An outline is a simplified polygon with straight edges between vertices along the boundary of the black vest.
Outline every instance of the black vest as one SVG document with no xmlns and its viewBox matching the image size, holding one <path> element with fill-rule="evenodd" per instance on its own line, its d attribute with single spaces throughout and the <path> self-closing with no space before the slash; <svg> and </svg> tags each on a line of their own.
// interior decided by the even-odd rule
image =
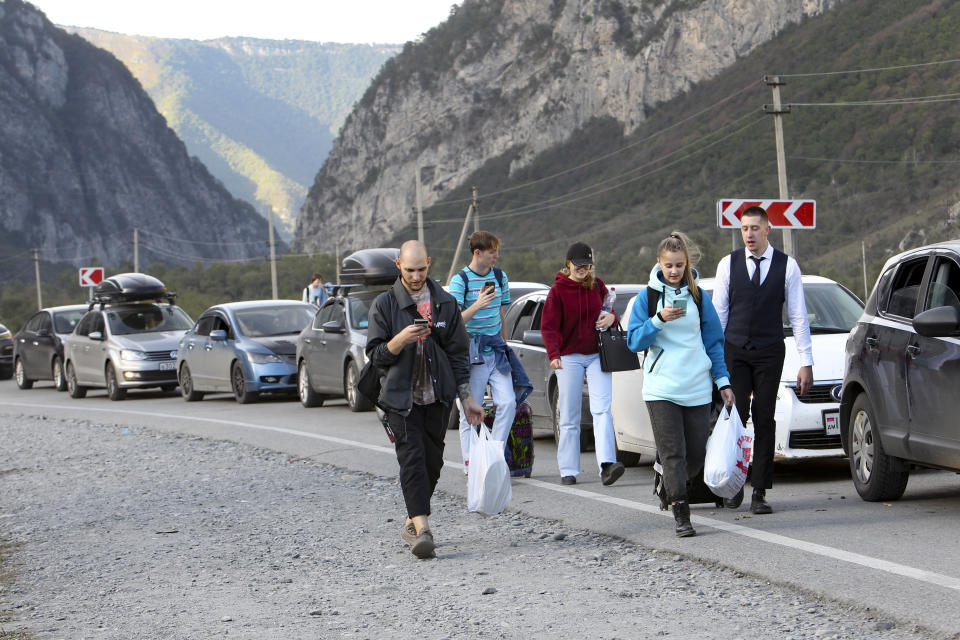
<svg viewBox="0 0 960 640">
<path fill-rule="evenodd" d="M 775 248 L 767 276 L 759 286 L 754 285 L 750 279 L 745 261 L 745 250 L 739 249 L 730 254 L 730 271 L 728 317 L 725 333 L 726 340 L 732 344 L 741 348 L 749 344 L 759 349 L 767 347 L 784 340 L 782 316 L 785 299 L 785 283 L 787 260 L 787 255 Z"/>
</svg>

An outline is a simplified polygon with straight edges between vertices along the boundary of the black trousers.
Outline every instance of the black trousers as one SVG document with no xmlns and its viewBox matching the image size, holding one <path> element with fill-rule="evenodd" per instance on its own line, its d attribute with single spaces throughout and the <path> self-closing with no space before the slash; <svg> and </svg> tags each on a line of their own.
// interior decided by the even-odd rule
<svg viewBox="0 0 960 640">
<path fill-rule="evenodd" d="M 706 445 L 710 430 L 710 404 L 687 407 L 667 401 L 647 401 L 646 405 L 654 434 L 656 447 L 663 471 L 662 475 L 668 499 L 671 502 L 688 499 L 688 484 L 698 476 L 702 479 L 705 459 Z"/>
<path fill-rule="evenodd" d="M 752 416 L 755 435 L 753 457 L 751 465 L 751 484 L 754 488 L 767 489 L 773 487 L 773 465 L 776 431 L 775 412 L 777 395 L 782 374 L 785 349 L 783 341 L 762 349 L 745 349 L 725 342 L 725 360 L 730 376 L 732 389 L 736 397 L 736 405 L 741 420 L 746 424 L 748 417 Z"/>
<path fill-rule="evenodd" d="M 444 440 L 449 408 L 439 402 L 428 405 L 420 405 L 414 404 L 409 415 L 405 416 L 397 413 L 387 413 L 387 421 L 394 434 L 396 454 L 400 468 L 399 476 L 408 518 L 431 514 L 430 501 L 439 479 L 443 463 Z"/>
</svg>

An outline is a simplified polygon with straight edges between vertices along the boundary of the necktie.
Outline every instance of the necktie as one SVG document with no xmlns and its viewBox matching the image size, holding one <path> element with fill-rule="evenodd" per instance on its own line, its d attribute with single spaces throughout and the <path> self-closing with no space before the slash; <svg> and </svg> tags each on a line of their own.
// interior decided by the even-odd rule
<svg viewBox="0 0 960 640">
<path fill-rule="evenodd" d="M 761 282 L 760 266 L 761 262 L 766 258 L 760 257 L 748 256 L 755 264 L 755 269 L 752 276 L 751 280 L 752 284 L 759 287 Z"/>
</svg>

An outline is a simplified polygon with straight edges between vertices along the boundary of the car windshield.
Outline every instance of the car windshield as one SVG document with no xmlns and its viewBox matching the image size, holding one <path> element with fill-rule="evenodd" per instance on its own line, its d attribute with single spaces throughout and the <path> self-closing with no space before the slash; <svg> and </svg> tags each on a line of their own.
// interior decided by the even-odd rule
<svg viewBox="0 0 960 640">
<path fill-rule="evenodd" d="M 76 325 L 86 312 L 85 308 L 78 310 L 74 310 L 58 312 L 54 314 L 54 329 L 57 334 L 66 334 L 71 333 Z"/>
<path fill-rule="evenodd" d="M 835 283 L 804 283 L 804 294 L 811 333 L 847 333 L 854 327 L 863 310 L 863 306 L 855 296 L 846 289 Z M 792 330 L 785 305 L 782 319 L 784 330 L 787 335 L 792 335 Z"/>
<path fill-rule="evenodd" d="M 310 324 L 316 312 L 316 308 L 310 304 L 301 306 L 262 307 L 243 309 L 235 311 L 236 321 L 241 334 L 248 337 L 264 337 L 297 334 Z"/>
<path fill-rule="evenodd" d="M 112 335 L 125 335 L 142 333 L 187 330 L 193 326 L 193 322 L 183 310 L 175 306 L 151 304 L 145 304 L 132 307 L 126 307 L 108 310 L 106 314 Z"/>
</svg>

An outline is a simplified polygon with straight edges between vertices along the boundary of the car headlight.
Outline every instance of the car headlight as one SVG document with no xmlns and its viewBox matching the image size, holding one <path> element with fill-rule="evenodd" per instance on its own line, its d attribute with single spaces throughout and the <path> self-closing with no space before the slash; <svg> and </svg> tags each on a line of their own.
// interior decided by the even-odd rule
<svg viewBox="0 0 960 640">
<path fill-rule="evenodd" d="M 131 361 L 139 361 L 146 360 L 148 357 L 146 353 L 141 351 L 131 350 L 121 350 L 120 355 L 121 359 Z"/>
<path fill-rule="evenodd" d="M 275 353 L 270 353 L 249 352 L 247 356 L 250 362 L 258 364 L 276 363 L 283 362 L 283 358 Z"/>
</svg>

